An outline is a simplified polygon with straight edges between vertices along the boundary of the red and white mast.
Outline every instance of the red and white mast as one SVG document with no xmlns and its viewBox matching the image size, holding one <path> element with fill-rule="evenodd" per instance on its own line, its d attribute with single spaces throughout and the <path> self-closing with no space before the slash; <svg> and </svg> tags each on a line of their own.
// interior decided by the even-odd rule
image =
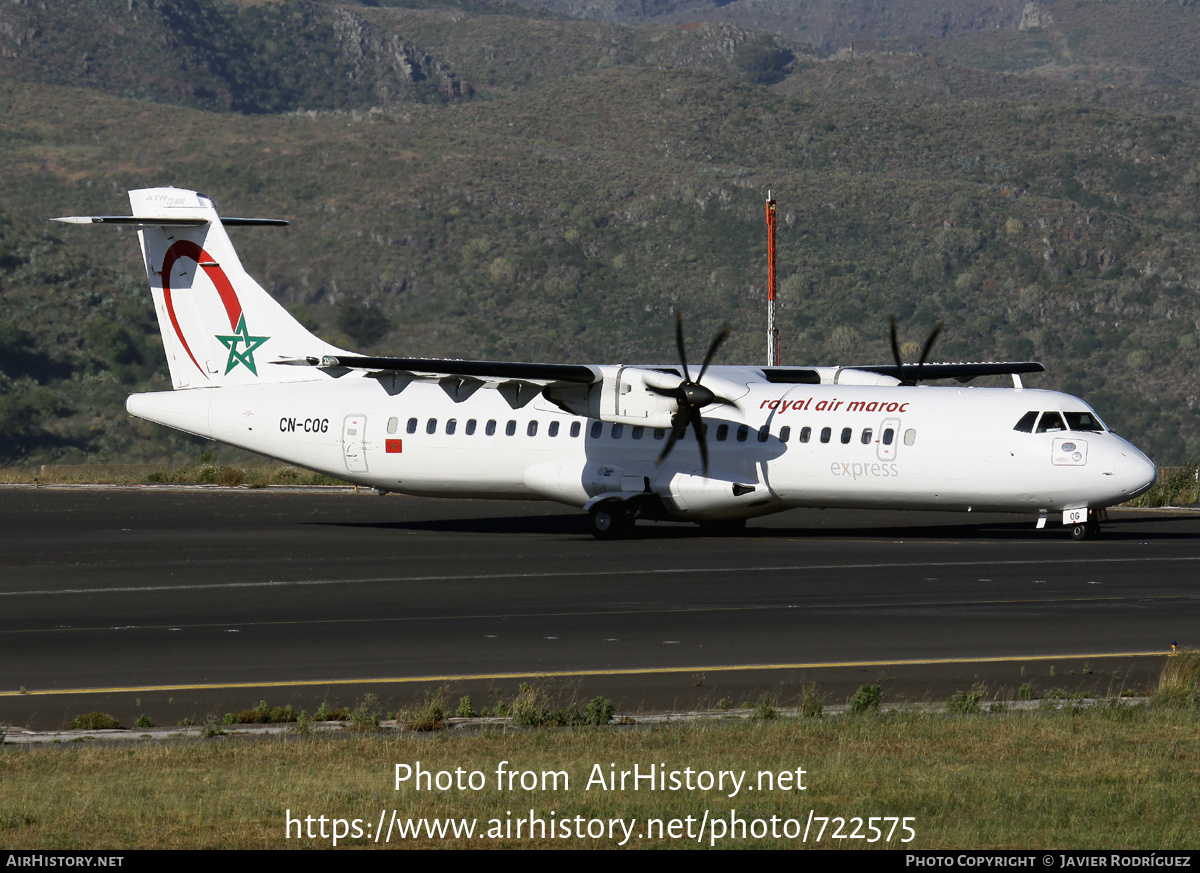
<svg viewBox="0 0 1200 873">
<path fill-rule="evenodd" d="M 775 317 L 776 299 L 776 260 L 775 241 L 776 203 L 769 190 L 766 205 L 766 216 L 768 235 L 768 269 L 767 292 L 767 340 L 768 366 L 776 366 L 780 365 L 779 338 Z"/>
</svg>

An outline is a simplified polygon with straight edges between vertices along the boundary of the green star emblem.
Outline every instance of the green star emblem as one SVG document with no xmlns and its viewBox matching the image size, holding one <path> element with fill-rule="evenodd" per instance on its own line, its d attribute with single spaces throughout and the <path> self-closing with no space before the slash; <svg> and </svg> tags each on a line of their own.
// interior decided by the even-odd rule
<svg viewBox="0 0 1200 873">
<path fill-rule="evenodd" d="M 215 337 L 229 350 L 229 355 L 225 375 L 240 363 L 249 369 L 257 377 L 256 367 L 252 353 L 270 338 L 265 336 L 250 336 L 247 331 L 244 314 L 240 318 L 234 335 L 223 336 L 219 335 Z M 237 349 L 241 343 L 245 346 L 242 350 Z"/>
</svg>

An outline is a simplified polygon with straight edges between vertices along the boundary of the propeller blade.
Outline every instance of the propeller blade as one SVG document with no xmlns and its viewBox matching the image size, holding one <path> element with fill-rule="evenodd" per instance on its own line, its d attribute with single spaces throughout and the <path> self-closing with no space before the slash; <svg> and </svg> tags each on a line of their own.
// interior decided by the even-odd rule
<svg viewBox="0 0 1200 873">
<path fill-rule="evenodd" d="M 898 377 L 902 385 L 905 381 L 897 334 L 896 317 L 892 315 L 890 323 L 890 332 L 891 346 L 895 363 L 898 369 Z"/>
<path fill-rule="evenodd" d="M 683 372 L 683 379 L 669 387 L 669 379 L 647 373 L 642 378 L 648 389 L 663 396 L 669 396 L 676 400 L 678 408 L 672 421 L 671 436 L 655 463 L 660 465 L 664 462 L 678 441 L 685 436 L 689 423 L 694 429 L 698 443 L 705 478 L 709 471 L 709 461 L 706 440 L 706 428 L 701 415 L 701 408 L 716 404 L 736 406 L 735 402 L 718 396 L 710 389 L 699 384 L 720 347 L 732 330 L 731 325 L 725 325 L 714 338 L 705 355 L 696 381 L 691 379 L 687 361 L 683 332 L 682 312 L 677 309 L 675 331 L 677 348 Z"/>
<path fill-rule="evenodd" d="M 924 346 L 919 360 L 916 381 L 920 381 L 924 364 L 932 347 L 942 331 L 944 326 L 942 322 L 938 322 L 928 338 Z"/>
<path fill-rule="evenodd" d="M 707 479 L 709 470 L 709 465 L 708 452 L 706 442 L 706 428 L 703 423 L 698 407 L 692 407 L 689 411 L 689 419 L 697 436 L 702 463 L 703 474 Z"/>
<path fill-rule="evenodd" d="M 661 465 L 666 459 L 674 447 L 679 438 L 686 433 L 688 419 L 686 415 L 681 412 L 676 415 L 676 419 L 672 427 L 670 436 L 667 443 L 662 451 L 656 461 L 656 465 Z"/>
<path fill-rule="evenodd" d="M 684 378 L 686 382 L 691 382 L 687 361 L 685 346 L 683 337 L 682 314 L 681 310 L 677 310 L 676 315 L 676 336 L 677 348 L 684 373 Z"/>
<path fill-rule="evenodd" d="M 732 330 L 731 325 L 726 324 L 716 336 L 710 346 L 703 361 L 701 370 L 697 378 L 697 383 L 703 379 L 704 374 L 720 346 L 730 334 Z"/>
</svg>

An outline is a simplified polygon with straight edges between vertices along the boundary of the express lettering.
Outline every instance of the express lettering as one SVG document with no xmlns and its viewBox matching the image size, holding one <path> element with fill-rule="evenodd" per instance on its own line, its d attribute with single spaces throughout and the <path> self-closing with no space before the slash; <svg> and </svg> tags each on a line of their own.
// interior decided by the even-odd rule
<svg viewBox="0 0 1200 873">
<path fill-rule="evenodd" d="M 295 418 L 284 417 L 280 419 L 279 428 L 281 433 L 292 433 L 300 430 L 306 433 L 328 433 L 329 422 L 328 418 L 308 418 L 301 421 Z"/>
<path fill-rule="evenodd" d="M 832 462 L 830 467 L 831 475 L 836 476 L 851 477 L 856 481 L 859 477 L 889 478 L 898 476 L 898 465 L 894 463 L 852 463 Z"/>
<path fill-rule="evenodd" d="M 759 409 L 766 409 L 777 414 L 782 414 L 789 411 L 813 411 L 817 412 L 832 411 L 878 413 L 906 413 L 910 404 L 906 402 L 902 403 L 879 401 L 857 401 L 847 402 L 836 398 L 818 401 L 814 406 L 812 398 L 794 401 L 786 400 L 763 400 Z"/>
</svg>

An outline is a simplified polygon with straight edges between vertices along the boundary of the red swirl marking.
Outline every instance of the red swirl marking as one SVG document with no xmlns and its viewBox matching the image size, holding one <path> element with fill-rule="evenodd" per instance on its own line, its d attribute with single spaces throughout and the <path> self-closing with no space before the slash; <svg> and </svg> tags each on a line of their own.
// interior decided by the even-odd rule
<svg viewBox="0 0 1200 873">
<path fill-rule="evenodd" d="M 196 262 L 205 272 L 214 285 L 224 306 L 230 322 L 231 330 L 236 330 L 243 311 L 240 302 L 232 285 L 219 264 L 212 263 L 212 258 L 197 244 L 188 240 L 179 240 L 172 245 L 165 254 L 161 274 L 164 299 L 170 321 L 181 344 L 196 367 L 208 379 L 208 375 L 199 364 L 184 336 L 174 308 L 170 283 L 171 269 L 179 258 L 188 258 Z"/>
</svg>

